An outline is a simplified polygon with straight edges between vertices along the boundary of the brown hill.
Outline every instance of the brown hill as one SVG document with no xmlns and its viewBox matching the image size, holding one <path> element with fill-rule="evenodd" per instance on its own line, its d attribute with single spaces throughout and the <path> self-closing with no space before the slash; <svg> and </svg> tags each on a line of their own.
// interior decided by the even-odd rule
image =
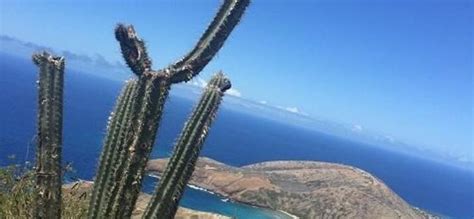
<svg viewBox="0 0 474 219">
<path fill-rule="evenodd" d="M 350 166 L 320 162 L 300 161 L 281 161 L 267 162 L 241 167 L 233 167 L 208 158 L 200 158 L 191 180 L 191 184 L 207 189 L 236 201 L 277 210 L 282 210 L 302 218 L 427 218 L 431 216 L 412 207 L 403 200 L 385 185 L 381 180 L 362 170 Z M 160 175 L 163 171 L 168 159 L 155 159 L 148 163 L 147 170 L 153 174 Z"/>
</svg>

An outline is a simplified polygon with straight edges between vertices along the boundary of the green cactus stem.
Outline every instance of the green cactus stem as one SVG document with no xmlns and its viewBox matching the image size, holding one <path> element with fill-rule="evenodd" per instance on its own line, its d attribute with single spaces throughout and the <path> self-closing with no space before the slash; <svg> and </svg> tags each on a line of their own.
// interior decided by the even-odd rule
<svg viewBox="0 0 474 219">
<path fill-rule="evenodd" d="M 143 216 L 144 219 L 169 218 L 173 218 L 177 210 L 179 202 L 186 186 L 194 170 L 195 165 L 211 124 L 215 117 L 224 92 L 231 87 L 231 82 L 221 73 L 217 73 L 211 80 L 205 89 L 200 101 L 194 111 L 181 133 L 180 137 L 175 146 L 174 151 L 155 191 L 153 197 L 147 207 Z"/>
<path fill-rule="evenodd" d="M 100 162 L 98 174 L 95 181 L 95 189 L 93 191 L 91 198 L 91 208 L 89 211 L 89 217 L 93 218 L 97 217 L 101 208 L 100 204 L 102 199 L 107 199 L 109 195 L 108 191 L 103 189 L 110 181 L 111 174 L 115 165 L 119 152 L 125 150 L 122 143 L 124 138 L 123 132 L 127 128 L 127 120 L 129 120 L 129 109 L 131 105 L 132 97 L 137 84 L 135 80 L 131 80 L 126 82 L 125 86 L 118 98 L 117 101 L 114 112 L 109 118 L 107 129 L 107 133 L 104 144 L 104 148 L 100 158 Z"/>
<path fill-rule="evenodd" d="M 112 207 L 111 218 L 129 218 L 133 209 L 137 198 L 141 189 L 141 183 L 145 174 L 145 167 L 155 140 L 159 121 L 162 113 L 165 100 L 168 95 L 168 91 L 170 87 L 169 80 L 162 78 L 158 75 L 154 74 L 147 82 L 138 118 L 135 120 L 134 129 L 131 129 L 129 135 L 128 151 L 126 163 L 122 174 L 116 176 L 122 176 L 118 185 L 119 185 Z"/>
<path fill-rule="evenodd" d="M 210 61 L 223 45 L 225 41 L 239 21 L 249 3 L 249 0 L 225 0 L 215 17 L 194 48 L 181 60 L 163 69 L 157 71 L 152 69 L 152 62 L 147 53 L 144 42 L 140 39 L 132 26 L 118 25 L 115 31 L 115 36 L 120 45 L 122 54 L 128 66 L 138 78 L 133 80 L 135 84 L 130 98 L 126 101 L 119 97 L 108 128 L 100 163 L 89 208 L 89 218 L 129 218 L 132 212 L 140 191 L 146 166 L 155 140 L 164 105 L 170 88 L 172 84 L 188 81 L 199 73 Z"/>
<path fill-rule="evenodd" d="M 64 67 L 64 57 L 55 57 L 46 52 L 42 53 L 33 55 L 33 61 L 39 68 L 39 87 L 38 106 L 37 149 L 36 147 L 35 187 L 36 195 L 33 210 L 33 214 L 35 218 L 45 218 L 50 219 L 59 218 L 61 214 L 61 187 L 62 183 L 61 162 L 62 141 L 63 99 Z"/>
<path fill-rule="evenodd" d="M 172 73 L 171 79 L 173 83 L 185 82 L 190 80 L 200 72 L 212 59 L 222 46 L 236 25 L 238 24 L 250 2 L 250 0 L 225 0 L 220 9 L 213 20 L 199 40 L 197 44 L 192 51 L 187 54 L 184 58 L 164 69 L 163 71 Z"/>
<path fill-rule="evenodd" d="M 138 37 L 132 25 L 127 26 L 119 24 L 115 31 L 115 36 L 120 45 L 121 51 L 124 58 L 127 64 L 134 74 L 139 76 L 146 72 L 151 70 L 151 66 L 152 64 L 151 60 L 148 56 L 144 42 Z"/>
</svg>

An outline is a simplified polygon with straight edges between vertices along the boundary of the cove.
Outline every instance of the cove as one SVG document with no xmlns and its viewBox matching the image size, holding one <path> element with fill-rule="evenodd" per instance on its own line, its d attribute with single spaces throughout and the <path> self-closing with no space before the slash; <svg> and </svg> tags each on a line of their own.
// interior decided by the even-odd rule
<svg viewBox="0 0 474 219">
<path fill-rule="evenodd" d="M 250 218 L 255 219 L 291 219 L 291 217 L 281 212 L 252 206 L 245 204 L 229 201 L 224 201 L 227 199 L 195 187 L 187 187 L 180 203 L 180 206 L 196 210 L 216 213 L 238 219 Z M 146 175 L 143 186 L 143 191 L 150 194 L 152 193 L 159 179 Z"/>
</svg>

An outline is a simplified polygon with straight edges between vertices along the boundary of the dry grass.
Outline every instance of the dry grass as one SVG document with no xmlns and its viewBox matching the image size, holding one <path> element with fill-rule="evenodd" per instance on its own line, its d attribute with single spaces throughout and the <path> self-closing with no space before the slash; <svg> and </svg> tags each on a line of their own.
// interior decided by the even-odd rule
<svg viewBox="0 0 474 219">
<path fill-rule="evenodd" d="M 17 219 L 28 218 L 33 218 L 32 213 L 34 205 L 33 206 L 34 194 L 34 172 L 16 165 L 11 165 L 7 167 L 0 167 L 0 218 L 13 218 Z M 80 191 L 78 186 L 73 185 L 70 189 L 63 189 L 62 218 L 85 218 L 87 214 L 88 199 L 88 195 L 86 192 Z"/>
<path fill-rule="evenodd" d="M 34 172 L 30 170 L 23 170 L 17 166 L 9 166 L 7 167 L 0 167 L 0 219 L 24 219 L 33 218 L 32 216 L 34 193 Z M 63 200 L 62 205 L 62 218 L 70 219 L 87 218 L 87 211 L 89 200 L 89 195 L 92 189 L 92 182 L 82 181 L 76 181 L 78 182 L 63 185 L 62 196 Z M 175 218 L 186 219 L 224 219 L 229 218 L 224 216 L 211 213 L 196 211 L 180 207 Z M 150 199 L 151 195 L 145 194 L 141 194 L 138 200 L 137 207 L 132 218 L 139 218 Z"/>
<path fill-rule="evenodd" d="M 18 166 L 12 165 L 5 168 L 0 168 L 0 218 L 32 218 L 31 213 L 31 209 L 33 198 L 33 186 L 34 184 L 32 171 L 22 171 Z"/>
</svg>

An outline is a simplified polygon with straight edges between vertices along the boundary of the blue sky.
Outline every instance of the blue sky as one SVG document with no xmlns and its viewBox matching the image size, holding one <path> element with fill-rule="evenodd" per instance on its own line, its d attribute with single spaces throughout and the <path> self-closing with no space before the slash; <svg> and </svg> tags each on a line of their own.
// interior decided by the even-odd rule
<svg viewBox="0 0 474 219">
<path fill-rule="evenodd" d="M 472 160 L 474 155 L 472 118 L 473 98 L 473 1 L 449 0 L 399 0 L 331 0 L 298 1 L 280 0 L 274 1 L 254 0 L 242 21 L 217 56 L 199 76 L 207 80 L 211 74 L 222 69 L 231 77 L 234 87 L 244 98 L 286 108 L 316 117 L 351 124 L 357 129 L 376 131 L 406 142 L 444 152 L 460 155 Z M 184 55 L 195 43 L 219 6 L 220 1 L 169 1 L 48 1 L 2 0 L 0 4 L 0 34 L 53 48 L 91 56 L 99 54 L 111 63 L 122 62 L 118 45 L 114 39 L 113 28 L 119 22 L 133 24 L 140 35 L 147 43 L 155 68 L 163 67 Z"/>
</svg>

